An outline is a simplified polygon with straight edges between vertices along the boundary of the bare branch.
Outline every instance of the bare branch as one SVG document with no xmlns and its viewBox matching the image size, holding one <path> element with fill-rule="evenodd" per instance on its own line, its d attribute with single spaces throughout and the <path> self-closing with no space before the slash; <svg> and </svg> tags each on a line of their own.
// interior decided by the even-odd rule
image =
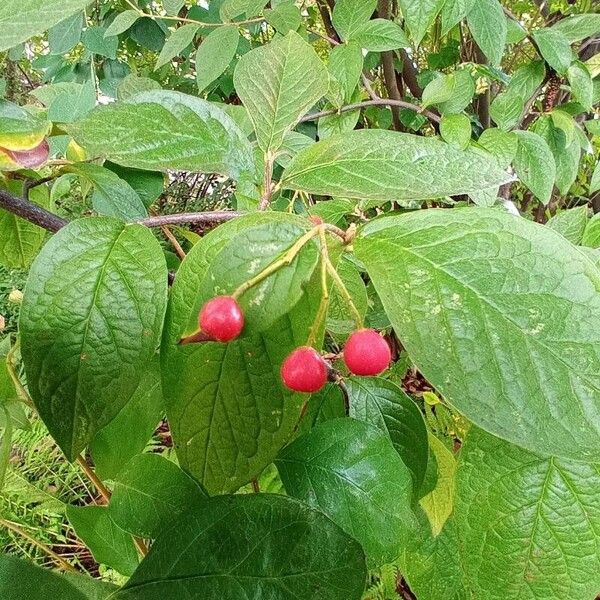
<svg viewBox="0 0 600 600">
<path fill-rule="evenodd" d="M 33 203 L 13 195 L 3 190 L 0 190 L 0 208 L 5 210 L 54 233 L 66 225 L 68 221 Z"/>
</svg>

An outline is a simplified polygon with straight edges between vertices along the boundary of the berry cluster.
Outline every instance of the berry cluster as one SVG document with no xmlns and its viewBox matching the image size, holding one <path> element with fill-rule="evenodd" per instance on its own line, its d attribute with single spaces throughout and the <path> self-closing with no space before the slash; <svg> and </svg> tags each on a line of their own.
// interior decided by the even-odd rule
<svg viewBox="0 0 600 600">
<path fill-rule="evenodd" d="M 352 333 L 348 339 L 343 354 L 344 363 L 352 374 L 363 376 L 375 376 L 387 369 L 391 360 L 391 350 L 385 339 L 374 329 L 361 329 Z M 290 390 L 307 393 L 314 393 L 323 388 L 333 370 L 329 363 L 313 347 L 303 346 L 293 351 L 285 360 L 281 369 L 281 379 Z M 199 326 L 206 339 L 221 342 L 228 342 L 240 336 L 244 326 L 244 316 L 241 308 L 236 299 L 230 296 L 218 296 L 207 302 L 202 308 L 199 315 Z"/>
</svg>

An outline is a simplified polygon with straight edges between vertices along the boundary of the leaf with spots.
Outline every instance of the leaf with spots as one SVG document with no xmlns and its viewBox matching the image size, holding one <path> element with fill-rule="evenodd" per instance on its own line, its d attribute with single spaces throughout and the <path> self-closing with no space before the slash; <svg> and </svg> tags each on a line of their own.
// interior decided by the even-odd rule
<svg viewBox="0 0 600 600">
<path fill-rule="evenodd" d="M 213 343 L 178 345 L 179 339 L 193 327 L 201 305 L 215 294 L 215 285 L 227 285 L 228 270 L 214 271 L 213 266 L 223 252 L 228 253 L 237 246 L 238 252 L 245 253 L 245 260 L 238 263 L 247 269 L 253 259 L 237 240 L 247 241 L 256 232 L 271 231 L 273 238 L 262 237 L 263 251 L 256 256 L 266 264 L 282 251 L 282 240 L 291 245 L 290 233 L 297 232 L 297 237 L 311 225 L 300 217 L 278 213 L 264 213 L 246 216 L 222 225 L 196 243 L 180 267 L 172 290 L 161 354 L 163 386 L 168 418 L 171 426 L 176 450 L 181 466 L 203 484 L 210 494 L 234 491 L 256 476 L 271 462 L 292 432 L 298 420 L 305 397 L 288 391 L 281 384 L 279 371 L 284 358 L 296 347 L 305 343 L 320 300 L 319 269 L 313 275 L 316 281 L 307 282 L 306 291 L 292 301 L 287 295 L 286 280 L 298 284 L 298 263 L 294 263 L 267 285 L 279 299 L 279 305 L 274 307 L 279 316 L 266 330 L 260 320 L 248 324 L 240 338 L 227 344 Z M 249 302 L 260 296 L 249 295 Z M 218 278 L 213 282 L 211 274 Z M 260 308 L 260 304 L 248 308 Z"/>
<path fill-rule="evenodd" d="M 536 452 L 582 460 L 600 460 L 600 273 L 591 260 L 553 230 L 498 210 L 480 208 L 455 210 L 423 210 L 401 216 L 382 218 L 366 226 L 354 244 L 356 255 L 365 265 L 398 336 L 417 367 L 454 407 L 475 423 L 491 433 Z"/>
</svg>

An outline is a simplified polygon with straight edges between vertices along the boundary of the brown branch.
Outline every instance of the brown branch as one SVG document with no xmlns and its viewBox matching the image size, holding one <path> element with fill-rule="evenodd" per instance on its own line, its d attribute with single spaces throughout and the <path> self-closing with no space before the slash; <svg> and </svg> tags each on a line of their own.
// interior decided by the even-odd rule
<svg viewBox="0 0 600 600">
<path fill-rule="evenodd" d="M 417 79 L 418 71 L 412 60 L 404 49 L 400 49 L 399 52 L 403 67 L 403 71 L 402 73 L 403 79 L 412 95 L 416 98 L 421 99 L 423 91 L 419 84 Z"/>
<path fill-rule="evenodd" d="M 68 221 L 29 201 L 11 194 L 3 190 L 0 190 L 0 208 L 5 210 L 37 225 L 49 231 L 54 233 L 66 225 Z"/>
<path fill-rule="evenodd" d="M 320 13 L 323 24 L 329 38 L 333 39 L 339 44 L 341 41 L 334 27 L 332 22 L 331 17 L 328 6 L 324 5 L 322 0 L 321 1 L 317 0 L 317 6 Z"/>
<path fill-rule="evenodd" d="M 491 93 L 491 89 L 489 88 L 477 99 L 477 109 L 479 121 L 484 129 L 490 128 L 491 124 L 490 113 Z M 488 64 L 487 58 L 478 45 L 474 41 L 474 47 L 476 58 L 478 63 L 484 65 Z"/>
<path fill-rule="evenodd" d="M 168 215 L 164 215 L 149 217 L 135 222 L 148 227 L 160 227 L 166 225 L 172 225 L 194 223 L 218 223 L 230 220 L 237 217 L 241 216 L 242 213 L 233 211 L 207 211 L 205 212 L 179 213 Z"/>
<path fill-rule="evenodd" d="M 428 110 L 406 101 L 382 98 L 364 101 L 357 103 L 344 106 L 338 109 L 327 110 L 315 113 L 309 114 L 302 118 L 300 122 L 312 121 L 323 117 L 352 111 L 371 106 L 395 106 L 409 109 L 424 115 L 433 122 L 440 123 L 441 117 Z"/>
<path fill-rule="evenodd" d="M 383 69 L 384 81 L 388 96 L 391 100 L 400 101 L 402 98 L 398 85 L 394 63 L 394 53 L 391 51 L 386 51 L 381 54 Z M 378 0 L 378 13 L 380 18 L 389 19 L 391 15 L 391 8 L 389 0 Z M 399 106 L 391 106 L 394 130 L 400 131 L 402 128 L 400 120 Z"/>
</svg>

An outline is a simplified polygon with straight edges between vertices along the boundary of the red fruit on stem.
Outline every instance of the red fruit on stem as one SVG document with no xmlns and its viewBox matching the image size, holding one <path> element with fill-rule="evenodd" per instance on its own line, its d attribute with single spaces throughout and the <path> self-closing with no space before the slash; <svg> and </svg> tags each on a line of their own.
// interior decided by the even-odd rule
<svg viewBox="0 0 600 600">
<path fill-rule="evenodd" d="M 363 329 L 353 332 L 348 339 L 344 349 L 344 361 L 351 373 L 363 376 L 374 376 L 380 374 L 388 368 L 391 360 L 391 351 L 388 343 L 378 332 L 372 329 Z"/>
<path fill-rule="evenodd" d="M 286 358 L 281 368 L 281 377 L 285 385 L 290 389 L 298 392 L 313 393 L 318 391 L 323 388 L 327 381 L 328 371 L 327 365 L 318 352 L 313 348 L 305 346 L 296 349 Z"/>
<path fill-rule="evenodd" d="M 199 315 L 199 324 L 201 331 L 213 340 L 221 342 L 228 342 L 238 337 L 242 331 L 244 326 L 244 316 L 240 306 L 235 298 L 228 296 L 218 296 L 208 301 L 202 308 Z"/>
</svg>

